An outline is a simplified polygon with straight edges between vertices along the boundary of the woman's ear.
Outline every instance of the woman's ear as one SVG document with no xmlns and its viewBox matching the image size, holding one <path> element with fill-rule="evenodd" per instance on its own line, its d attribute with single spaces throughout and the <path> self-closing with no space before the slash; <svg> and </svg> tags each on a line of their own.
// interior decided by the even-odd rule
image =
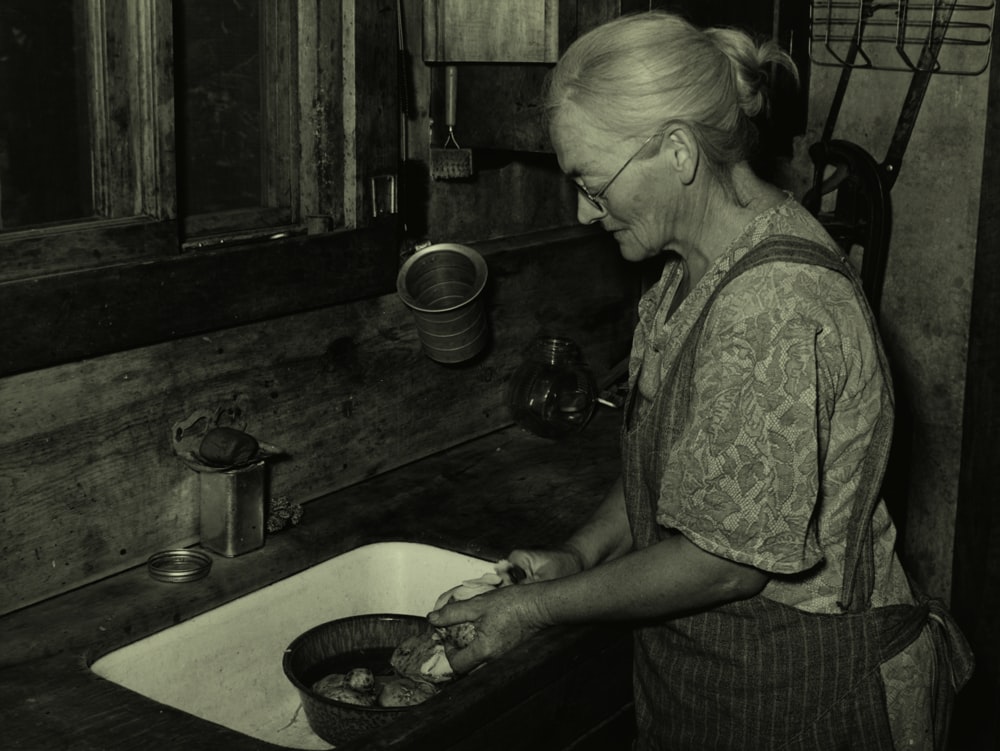
<svg viewBox="0 0 1000 751">
<path fill-rule="evenodd" d="M 684 185 L 690 184 L 695 180 L 698 170 L 700 155 L 698 144 L 687 129 L 683 127 L 676 127 L 667 131 L 661 145 L 661 151 L 664 151 L 667 158 L 669 167 L 675 171 Z"/>
</svg>

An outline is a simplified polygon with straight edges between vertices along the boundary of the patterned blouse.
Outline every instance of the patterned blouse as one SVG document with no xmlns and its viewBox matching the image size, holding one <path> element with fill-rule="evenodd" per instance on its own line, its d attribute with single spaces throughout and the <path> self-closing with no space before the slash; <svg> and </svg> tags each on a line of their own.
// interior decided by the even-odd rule
<svg viewBox="0 0 1000 751">
<path fill-rule="evenodd" d="M 849 280 L 830 270 L 802 264 L 775 262 L 756 267 L 731 282 L 717 298 L 706 321 L 696 356 L 691 425 L 675 445 L 663 472 L 657 520 L 664 528 L 678 531 L 707 552 L 767 571 L 773 576 L 762 595 L 811 612 L 836 612 L 842 582 L 847 523 L 858 487 L 860 462 L 871 441 L 874 420 L 892 393 L 880 372 L 877 350 Z M 681 259 L 668 260 L 660 280 L 642 296 L 630 363 L 630 385 L 637 388 L 639 411 L 649 404 L 711 293 L 736 260 L 764 239 L 777 234 L 792 235 L 837 247 L 821 225 L 791 197 L 755 218 L 673 311 L 675 297 L 685 278 Z M 878 504 L 874 519 L 876 580 L 872 601 L 873 606 L 913 601 L 906 577 L 894 553 L 895 531 L 883 502 Z"/>
</svg>

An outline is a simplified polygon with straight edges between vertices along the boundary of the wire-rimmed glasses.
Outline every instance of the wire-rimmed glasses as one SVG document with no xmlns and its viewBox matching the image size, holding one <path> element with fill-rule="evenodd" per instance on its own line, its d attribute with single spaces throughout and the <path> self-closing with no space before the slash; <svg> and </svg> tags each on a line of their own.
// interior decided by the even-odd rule
<svg viewBox="0 0 1000 751">
<path fill-rule="evenodd" d="M 587 187 L 580 182 L 573 180 L 572 182 L 580 194 L 593 208 L 602 213 L 607 213 L 607 206 L 603 203 L 603 198 L 613 183 L 624 171 L 639 155 L 652 140 L 658 136 L 663 134 L 665 130 L 661 129 L 644 140 L 637 150 L 633 153 L 617 172 L 608 180 L 600 190 L 595 193 L 591 193 Z"/>
</svg>

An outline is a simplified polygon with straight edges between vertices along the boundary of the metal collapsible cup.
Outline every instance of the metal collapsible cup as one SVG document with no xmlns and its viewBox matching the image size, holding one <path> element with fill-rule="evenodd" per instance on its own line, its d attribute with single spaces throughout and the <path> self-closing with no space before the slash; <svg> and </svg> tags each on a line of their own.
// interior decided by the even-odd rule
<svg viewBox="0 0 1000 751">
<path fill-rule="evenodd" d="M 425 354 L 435 361 L 447 364 L 459 363 L 474 357 L 485 347 L 488 339 L 488 323 L 482 296 L 487 278 L 487 265 L 481 255 L 471 248 L 457 244 L 435 244 L 416 252 L 402 265 L 397 278 L 397 291 L 401 299 L 411 310 Z"/>
</svg>

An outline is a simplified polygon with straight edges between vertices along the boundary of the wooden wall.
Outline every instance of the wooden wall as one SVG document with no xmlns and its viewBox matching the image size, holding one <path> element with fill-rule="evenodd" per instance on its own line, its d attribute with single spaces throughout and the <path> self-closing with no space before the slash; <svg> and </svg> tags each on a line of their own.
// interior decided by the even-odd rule
<svg viewBox="0 0 1000 751">
<path fill-rule="evenodd" d="M 286 448 L 289 458 L 272 465 L 271 494 L 303 502 L 511 423 L 504 402 L 505 384 L 531 338 L 543 329 L 578 339 L 595 373 L 604 372 L 628 353 L 636 287 L 631 270 L 603 235 L 581 230 L 560 230 L 477 245 L 487 256 L 491 275 L 487 298 L 494 337 L 491 351 L 471 365 L 441 366 L 423 355 L 408 311 L 394 293 L 222 329 L 0 378 L 0 562 L 5 573 L 0 588 L 1 613 L 144 562 L 153 551 L 198 540 L 197 476 L 172 454 L 171 425 L 198 410 L 217 411 L 259 438 Z"/>
</svg>

